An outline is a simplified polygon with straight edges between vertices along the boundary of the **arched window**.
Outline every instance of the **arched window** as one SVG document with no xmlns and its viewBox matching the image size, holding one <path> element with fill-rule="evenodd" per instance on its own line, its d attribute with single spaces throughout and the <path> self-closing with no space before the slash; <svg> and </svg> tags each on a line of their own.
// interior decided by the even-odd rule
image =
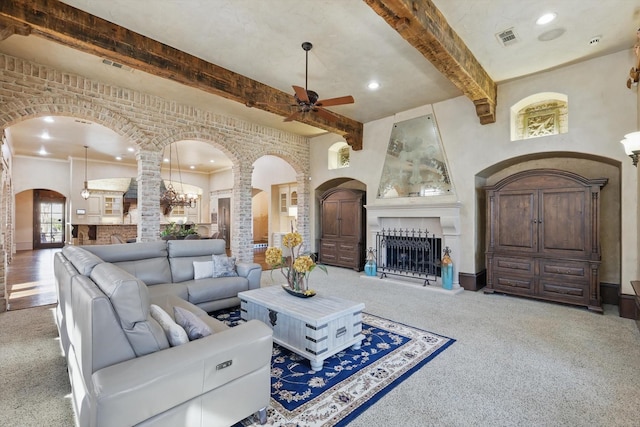
<svg viewBox="0 0 640 427">
<path fill-rule="evenodd" d="M 511 107 L 511 140 L 513 141 L 533 138 L 564 133 L 568 133 L 568 98 L 565 94 L 547 92 L 532 95 L 523 99 Z"/>
<path fill-rule="evenodd" d="M 345 142 L 337 142 L 329 147 L 328 152 L 328 170 L 349 167 L 350 149 L 349 145 Z"/>
</svg>

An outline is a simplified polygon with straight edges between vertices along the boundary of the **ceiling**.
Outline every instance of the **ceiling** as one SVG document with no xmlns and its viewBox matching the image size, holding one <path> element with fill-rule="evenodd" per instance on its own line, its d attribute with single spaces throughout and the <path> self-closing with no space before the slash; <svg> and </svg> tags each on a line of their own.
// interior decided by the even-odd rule
<svg viewBox="0 0 640 427">
<path fill-rule="evenodd" d="M 279 90 L 293 94 L 292 85 L 305 86 L 305 53 L 300 46 L 305 40 L 314 44 L 309 54 L 308 88 L 317 91 L 322 99 L 350 95 L 356 99 L 354 104 L 328 108 L 336 113 L 363 123 L 392 115 L 397 112 L 463 95 L 462 91 L 444 76 L 363 0 L 280 0 L 274 1 L 232 0 L 63 0 L 67 4 Z M 636 40 L 635 29 L 640 26 L 640 0 L 534 0 L 525 2 L 510 0 L 432 0 L 490 77 L 497 83 L 622 50 L 630 50 Z M 208 110 L 306 136 L 321 135 L 327 131 L 299 122 L 283 122 L 283 117 L 136 70 L 118 68 L 102 63 L 103 59 L 38 37 L 13 35 L 0 42 L 0 51 L 9 54 L 113 84 L 138 90 Z M 100 125 L 70 118 L 57 117 L 49 124 L 42 118 L 27 120 L 12 126 L 7 132 L 15 155 L 37 156 L 43 146 L 50 158 L 84 157 L 84 145 L 89 145 L 88 155 L 91 159 L 114 161 L 115 156 L 122 156 L 122 162 L 135 164 L 135 155 L 128 150 L 133 144 Z M 206 173 L 231 166 L 223 154 L 205 142 L 180 142 L 180 163 L 182 167 L 194 165 L 194 171 Z M 505 47 L 495 34 L 511 29 L 517 41 Z M 545 26 L 536 25 L 535 20 L 545 12 L 555 12 L 558 18 Z M 375 92 L 366 87 L 373 79 L 381 84 Z M 50 140 L 40 138 L 44 131 L 48 132 Z M 621 85 L 627 77 L 620 71 Z"/>
</svg>

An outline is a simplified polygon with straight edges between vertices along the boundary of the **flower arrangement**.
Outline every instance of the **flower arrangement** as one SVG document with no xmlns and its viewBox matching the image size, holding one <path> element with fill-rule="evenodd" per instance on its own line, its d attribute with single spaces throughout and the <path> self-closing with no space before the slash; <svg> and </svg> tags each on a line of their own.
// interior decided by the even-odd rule
<svg viewBox="0 0 640 427">
<path fill-rule="evenodd" d="M 301 235 L 297 232 L 289 232 L 283 238 L 283 246 L 289 250 L 289 254 L 284 255 L 282 249 L 274 247 L 269 247 L 265 253 L 265 262 L 272 267 L 271 273 L 273 276 L 273 269 L 279 268 L 285 278 L 290 289 L 295 292 L 307 297 L 315 295 L 315 291 L 308 288 L 308 279 L 311 272 L 317 267 L 327 273 L 325 265 L 316 264 L 312 256 L 307 254 L 300 254 L 303 241 Z"/>
</svg>

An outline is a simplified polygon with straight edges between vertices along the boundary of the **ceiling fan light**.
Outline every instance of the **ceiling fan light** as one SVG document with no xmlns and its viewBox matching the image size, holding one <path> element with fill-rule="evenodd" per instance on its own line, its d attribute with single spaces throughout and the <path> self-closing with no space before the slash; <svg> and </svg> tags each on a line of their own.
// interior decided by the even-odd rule
<svg viewBox="0 0 640 427">
<path fill-rule="evenodd" d="M 371 90 L 377 90 L 380 86 L 380 84 L 376 81 L 372 81 L 368 83 L 367 87 Z"/>
</svg>

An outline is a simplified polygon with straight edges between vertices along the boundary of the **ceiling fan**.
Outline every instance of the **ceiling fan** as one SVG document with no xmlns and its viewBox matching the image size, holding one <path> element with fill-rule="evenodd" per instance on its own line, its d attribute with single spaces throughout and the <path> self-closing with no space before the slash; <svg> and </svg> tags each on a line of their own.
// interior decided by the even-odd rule
<svg viewBox="0 0 640 427">
<path fill-rule="evenodd" d="M 324 108 L 330 106 L 335 106 L 354 103 L 354 99 L 351 95 L 321 100 L 320 101 L 318 93 L 307 88 L 308 80 L 308 52 L 314 46 L 309 42 L 305 42 L 301 44 L 306 56 L 305 79 L 305 88 L 293 84 L 295 104 L 286 104 L 295 107 L 299 109 L 285 118 L 285 122 L 296 120 L 300 116 L 305 113 L 315 113 L 327 120 L 334 121 L 338 119 L 337 115 Z"/>
</svg>

